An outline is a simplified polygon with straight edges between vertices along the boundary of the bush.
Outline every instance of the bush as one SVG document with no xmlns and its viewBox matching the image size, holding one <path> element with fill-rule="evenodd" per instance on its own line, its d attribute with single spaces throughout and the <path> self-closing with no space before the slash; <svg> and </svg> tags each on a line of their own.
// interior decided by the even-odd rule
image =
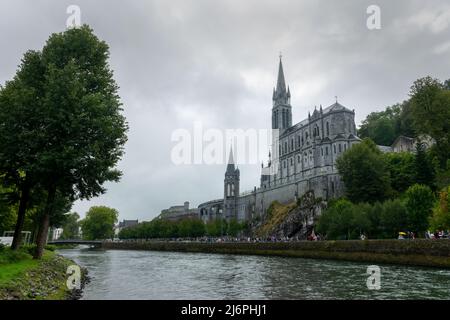
<svg viewBox="0 0 450 320">
<path fill-rule="evenodd" d="M 398 232 L 402 231 L 406 231 L 407 225 L 407 210 L 403 202 L 398 199 L 393 200 L 389 200 L 383 203 L 380 217 L 381 231 L 381 238 L 395 238 L 398 236 Z"/>
<path fill-rule="evenodd" d="M 0 252 L 0 265 L 5 264 L 15 263 L 21 261 L 21 260 L 30 259 L 31 255 L 27 253 L 28 252 L 22 249 L 20 250 L 12 250 L 9 248 L 3 248 Z"/>
<path fill-rule="evenodd" d="M 429 225 L 429 221 L 435 201 L 433 193 L 429 186 L 422 185 L 416 184 L 407 189 L 406 195 L 406 203 L 408 223 L 408 227 L 410 231 L 414 231 L 418 234 L 427 231 Z"/>
<path fill-rule="evenodd" d="M 435 206 L 433 210 L 433 215 L 430 220 L 430 226 L 433 231 L 440 230 L 450 230 L 450 213 L 449 209 L 450 205 L 450 186 L 443 189 L 439 194 L 439 200 Z"/>
<path fill-rule="evenodd" d="M 27 244 L 29 245 L 24 245 L 19 249 L 31 255 L 33 255 L 35 252 L 36 248 L 36 244 Z M 45 250 L 51 251 L 55 251 L 57 248 L 57 246 L 53 245 L 46 245 L 45 248 Z"/>
</svg>

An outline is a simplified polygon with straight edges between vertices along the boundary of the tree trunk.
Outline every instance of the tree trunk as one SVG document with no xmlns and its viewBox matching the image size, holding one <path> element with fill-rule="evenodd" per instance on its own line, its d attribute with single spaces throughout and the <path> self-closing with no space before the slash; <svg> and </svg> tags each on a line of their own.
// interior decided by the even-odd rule
<svg viewBox="0 0 450 320">
<path fill-rule="evenodd" d="M 25 182 L 22 189 L 19 204 L 17 222 L 15 228 L 14 236 L 13 241 L 11 247 L 12 250 L 16 250 L 21 247 L 22 238 L 22 234 L 26 213 L 26 211 L 29 199 L 30 193 L 30 189 L 29 185 Z"/>
<path fill-rule="evenodd" d="M 41 219 L 36 241 L 37 246 L 33 258 L 36 259 L 41 259 L 43 254 L 44 248 L 47 242 L 48 232 L 50 222 L 50 218 L 53 212 L 54 203 L 56 191 L 56 187 L 51 186 L 48 191 L 47 200 L 43 215 Z"/>
</svg>

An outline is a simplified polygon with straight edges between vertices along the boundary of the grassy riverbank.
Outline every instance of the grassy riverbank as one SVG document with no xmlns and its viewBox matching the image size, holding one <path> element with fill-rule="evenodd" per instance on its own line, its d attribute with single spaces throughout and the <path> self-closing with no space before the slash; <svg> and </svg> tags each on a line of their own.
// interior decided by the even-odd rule
<svg viewBox="0 0 450 320">
<path fill-rule="evenodd" d="M 58 255 L 52 251 L 46 250 L 41 260 L 33 260 L 27 249 L 22 249 L 15 253 L 8 248 L 4 248 L 0 250 L 0 300 L 62 300 L 74 298 L 75 292 L 67 289 L 66 282 L 67 278 L 66 271 L 68 266 L 75 263 Z"/>
<path fill-rule="evenodd" d="M 330 259 L 360 262 L 396 264 L 445 268 L 450 268 L 450 240 L 415 240 L 411 241 L 389 240 L 370 240 L 358 241 L 336 241 L 269 243 L 208 243 L 186 242 L 158 242 L 154 241 L 132 242 L 105 242 L 102 248 L 109 249 L 144 250 L 188 252 L 199 252 L 208 253 L 258 255 L 293 257 L 321 259 Z"/>
</svg>

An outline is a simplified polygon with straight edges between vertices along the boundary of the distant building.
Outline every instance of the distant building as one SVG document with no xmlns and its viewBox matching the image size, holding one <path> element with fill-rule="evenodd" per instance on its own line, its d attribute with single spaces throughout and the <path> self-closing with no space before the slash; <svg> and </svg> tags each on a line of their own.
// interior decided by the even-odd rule
<svg viewBox="0 0 450 320">
<path fill-rule="evenodd" d="M 138 224 L 139 223 L 137 219 L 135 220 L 124 220 L 121 222 L 119 222 L 118 227 L 120 229 L 122 229 L 134 226 Z"/>
<path fill-rule="evenodd" d="M 114 232 L 116 238 L 119 235 L 120 231 L 126 228 L 132 227 L 139 224 L 137 223 L 139 223 L 137 219 L 135 220 L 124 220 L 121 222 L 116 226 L 115 225 Z"/>
<path fill-rule="evenodd" d="M 198 209 L 189 209 L 189 202 L 185 201 L 184 205 L 173 206 L 167 209 L 161 211 L 160 217 L 158 218 L 167 220 L 176 221 L 189 218 L 198 218 Z"/>
<path fill-rule="evenodd" d="M 49 233 L 50 235 L 50 240 L 53 241 L 58 240 L 61 236 L 63 232 L 63 229 L 61 228 L 51 228 Z"/>
<path fill-rule="evenodd" d="M 393 143 L 390 147 L 386 146 L 377 146 L 384 152 L 392 152 L 399 153 L 403 152 L 414 153 L 416 152 L 416 146 L 418 143 L 422 143 L 426 149 L 430 148 L 435 142 L 430 136 L 426 135 L 419 135 L 418 137 L 414 138 L 401 135 L 396 138 Z"/>
<path fill-rule="evenodd" d="M 397 153 L 404 152 L 414 152 L 415 148 L 415 139 L 410 137 L 404 136 L 400 136 L 395 139 L 395 140 L 391 146 L 393 152 Z"/>
</svg>

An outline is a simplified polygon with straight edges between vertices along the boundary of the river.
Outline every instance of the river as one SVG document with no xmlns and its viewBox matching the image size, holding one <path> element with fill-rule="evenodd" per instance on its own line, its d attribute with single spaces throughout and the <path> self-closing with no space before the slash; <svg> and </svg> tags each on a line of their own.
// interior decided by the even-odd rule
<svg viewBox="0 0 450 320">
<path fill-rule="evenodd" d="M 60 254 L 75 261 L 88 269 L 92 281 L 84 288 L 83 299 L 241 299 L 450 299 L 450 270 L 446 270 L 388 265 L 381 265 L 380 290 L 368 290 L 366 282 L 369 276 L 366 272 L 369 264 L 339 261 L 293 258 L 169 252 L 145 251 L 104 250 L 87 249 L 58 250 Z"/>
</svg>

